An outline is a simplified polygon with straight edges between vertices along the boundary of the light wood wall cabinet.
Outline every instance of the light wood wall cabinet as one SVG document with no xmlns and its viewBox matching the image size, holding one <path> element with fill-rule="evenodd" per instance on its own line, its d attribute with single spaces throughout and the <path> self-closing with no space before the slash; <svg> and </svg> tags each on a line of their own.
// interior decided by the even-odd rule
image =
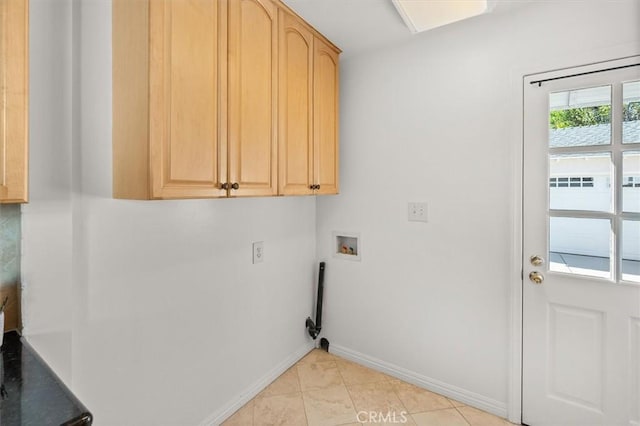
<svg viewBox="0 0 640 426">
<path fill-rule="evenodd" d="M 140 199 L 211 198 L 217 197 L 262 196 L 337 192 L 337 61 L 339 51 L 315 32 L 278 0 L 113 0 L 113 193 L 115 198 Z M 283 102 L 279 85 L 294 84 L 282 80 L 282 27 L 278 21 L 284 18 L 297 22 L 308 34 L 308 62 L 304 72 L 308 73 L 304 93 L 288 92 L 287 102 Z M 306 134 L 299 140 L 300 132 L 294 129 L 283 136 L 282 117 L 289 111 L 296 115 L 288 120 L 292 123 L 299 116 L 298 106 L 305 111 Z M 288 185 L 279 185 L 277 181 L 291 177 L 294 187 L 301 173 L 305 174 L 303 191 L 288 191 Z M 299 161 L 299 146 L 305 143 L 309 163 Z M 328 189 L 308 189 L 317 182 Z M 282 166 L 288 168 L 283 176 Z"/>
<path fill-rule="evenodd" d="M 325 42 L 316 37 L 314 41 L 314 91 L 313 106 L 314 120 L 313 124 L 314 132 L 314 178 L 315 190 L 317 194 L 337 194 L 339 190 L 339 177 L 338 162 L 339 158 L 338 133 L 338 95 L 339 91 L 338 52 Z"/>
<path fill-rule="evenodd" d="M 181 1 L 159 0 L 145 1 L 113 0 L 113 192 L 115 198 L 144 199 L 200 198 L 225 196 L 228 191 L 222 188 L 227 173 L 226 150 L 226 120 L 223 114 L 226 96 L 226 11 L 224 3 L 217 0 L 203 0 Z"/>
<path fill-rule="evenodd" d="M 20 203 L 28 201 L 28 0 L 0 0 L 0 203 Z"/>
<path fill-rule="evenodd" d="M 313 163 L 314 159 L 313 134 L 313 34 L 307 26 L 290 14 L 281 11 L 280 16 L 279 86 L 279 125 L 279 193 L 286 195 L 301 195 L 313 193 L 314 189 Z"/>
<path fill-rule="evenodd" d="M 229 80 L 228 109 L 229 127 L 228 131 L 229 149 L 229 182 L 237 183 L 239 188 L 231 193 L 240 196 L 262 196 L 277 195 L 277 66 L 278 34 L 277 18 L 278 12 L 275 3 L 269 0 L 229 0 L 228 76 Z"/>
<path fill-rule="evenodd" d="M 280 88 L 279 111 L 280 116 L 279 137 L 280 162 L 279 167 L 279 193 L 285 195 L 324 194 L 338 194 L 338 59 L 339 51 L 317 35 L 303 22 L 293 15 L 281 10 L 280 15 L 280 56 L 279 79 Z"/>
</svg>

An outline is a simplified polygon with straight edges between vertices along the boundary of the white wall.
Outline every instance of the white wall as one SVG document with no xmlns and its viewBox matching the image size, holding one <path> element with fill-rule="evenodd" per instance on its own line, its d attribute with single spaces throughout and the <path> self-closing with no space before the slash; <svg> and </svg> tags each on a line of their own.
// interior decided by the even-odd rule
<svg viewBox="0 0 640 426">
<path fill-rule="evenodd" d="M 22 223 L 23 241 L 22 274 L 23 298 L 22 302 L 23 324 L 32 344 L 66 383 L 71 384 L 72 274 L 71 240 L 72 236 L 72 164 L 71 159 L 72 119 L 72 58 L 71 45 L 72 29 L 70 0 L 30 0 L 30 136 L 29 203 L 22 206 Z"/>
<path fill-rule="evenodd" d="M 640 8 L 639 1 L 593 2 L 534 2 L 504 14 L 491 14 L 418 35 L 411 43 L 346 59 L 341 65 L 341 196 L 318 199 L 318 255 L 328 261 L 324 333 L 335 346 L 406 370 L 415 377 L 463 393 L 470 400 L 483 401 L 486 408 L 505 415 L 508 397 L 509 304 L 510 286 L 519 284 L 510 280 L 514 236 L 515 186 L 521 172 L 513 166 L 521 139 L 520 120 L 523 108 L 518 102 L 523 74 L 607 59 L 616 54 L 640 53 L 640 30 L 637 24 Z M 362 236 L 361 263 L 333 259 L 332 231 L 360 232 Z M 407 201 L 428 201 L 429 223 L 407 223 Z"/>
<path fill-rule="evenodd" d="M 111 199 L 111 115 L 110 0 L 77 1 L 65 0 L 31 0 L 31 202 L 24 210 L 24 316 L 28 338 L 96 416 L 96 424 L 196 424 L 221 408 L 308 342 L 301 324 L 311 310 L 317 244 L 320 257 L 328 259 L 324 333 L 334 345 L 351 349 L 485 399 L 500 411 L 507 401 L 508 296 L 511 232 L 512 182 L 517 180 L 510 156 L 519 140 L 517 96 L 521 74 L 608 58 L 609 52 L 630 51 L 617 47 L 640 40 L 637 22 L 639 1 L 593 2 L 535 2 L 507 15 L 489 15 L 419 35 L 409 44 L 347 59 L 342 65 L 342 195 L 315 200 L 310 198 L 137 202 Z M 362 262 L 337 261 L 330 256 L 332 230 L 362 233 Z M 406 223 L 406 201 L 429 201 L 429 224 Z M 265 240 L 266 263 L 251 266 L 250 242 Z"/>
<path fill-rule="evenodd" d="M 312 197 L 142 202 L 111 199 L 111 1 L 31 0 L 31 203 L 25 207 L 24 226 L 25 335 L 94 414 L 98 425 L 196 425 L 237 401 L 240 395 L 311 343 L 302 325 L 312 309 L 315 274 L 315 201 Z M 251 265 L 251 241 L 265 241 L 265 263 Z"/>
</svg>

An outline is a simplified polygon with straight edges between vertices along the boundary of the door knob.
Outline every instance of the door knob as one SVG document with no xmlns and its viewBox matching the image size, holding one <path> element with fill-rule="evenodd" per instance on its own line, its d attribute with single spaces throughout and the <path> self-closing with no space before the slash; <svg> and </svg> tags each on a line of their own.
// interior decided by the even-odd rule
<svg viewBox="0 0 640 426">
<path fill-rule="evenodd" d="M 239 184 L 236 182 L 232 184 L 231 187 L 234 191 L 235 190 L 239 189 Z"/>
<path fill-rule="evenodd" d="M 529 279 L 536 284 L 542 284 L 544 280 L 544 276 L 540 273 L 536 271 L 532 271 L 529 275 Z"/>
<path fill-rule="evenodd" d="M 530 263 L 534 266 L 539 266 L 543 264 L 544 263 L 544 259 L 540 256 L 536 255 L 534 255 L 530 257 Z"/>
<path fill-rule="evenodd" d="M 229 184 L 225 182 L 226 183 L 222 183 L 221 185 L 221 189 L 224 190 L 228 190 L 229 188 Z"/>
</svg>

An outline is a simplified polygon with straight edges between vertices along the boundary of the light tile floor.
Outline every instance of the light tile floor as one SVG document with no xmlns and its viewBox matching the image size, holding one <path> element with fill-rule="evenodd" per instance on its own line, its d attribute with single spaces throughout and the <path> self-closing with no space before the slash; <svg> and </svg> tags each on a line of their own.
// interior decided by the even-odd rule
<svg viewBox="0 0 640 426">
<path fill-rule="evenodd" d="M 362 424 L 383 425 L 448 426 L 501 426 L 512 425 L 508 421 L 431 392 L 317 349 L 312 351 L 272 383 L 225 422 L 222 426 L 260 426 L 264 425 L 297 426 L 358 426 Z"/>
</svg>

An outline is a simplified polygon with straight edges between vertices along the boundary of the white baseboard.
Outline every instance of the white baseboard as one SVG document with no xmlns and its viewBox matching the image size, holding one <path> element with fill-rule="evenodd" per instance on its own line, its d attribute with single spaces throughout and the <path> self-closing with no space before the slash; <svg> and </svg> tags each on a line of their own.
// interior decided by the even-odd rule
<svg viewBox="0 0 640 426">
<path fill-rule="evenodd" d="M 456 400 L 468 405 L 496 415 L 506 419 L 507 415 L 507 408 L 506 403 L 498 401 L 464 389 L 427 377 L 392 364 L 363 354 L 353 350 L 332 343 L 329 352 L 370 368 L 374 370 L 382 372 L 407 382 L 426 389 Z"/>
<path fill-rule="evenodd" d="M 199 426 L 215 426 L 219 425 L 252 399 L 277 378 L 297 362 L 315 347 L 313 342 L 307 342 L 291 355 L 246 389 L 237 395 L 221 408 L 201 422 Z"/>
</svg>

